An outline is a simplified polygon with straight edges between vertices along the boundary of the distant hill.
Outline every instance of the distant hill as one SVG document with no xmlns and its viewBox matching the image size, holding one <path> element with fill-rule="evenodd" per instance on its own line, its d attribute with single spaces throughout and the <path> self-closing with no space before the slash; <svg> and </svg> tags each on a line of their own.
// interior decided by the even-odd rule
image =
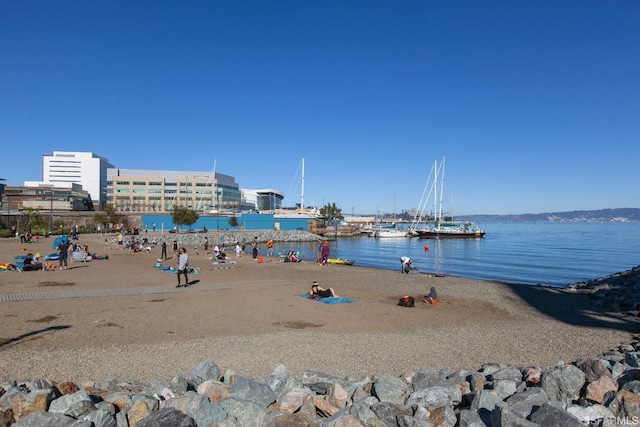
<svg viewBox="0 0 640 427">
<path fill-rule="evenodd" d="M 456 217 L 455 219 L 461 221 L 490 222 L 640 222 L 640 208 L 618 208 L 614 209 L 588 210 L 542 213 L 535 214 L 503 215 L 469 215 Z M 411 212 L 403 211 L 400 215 L 396 215 L 395 219 L 400 222 L 412 222 L 415 216 L 415 212 Z M 390 215 L 384 215 L 380 220 L 389 222 L 394 220 Z"/>
<path fill-rule="evenodd" d="M 614 209 L 586 210 L 532 214 L 508 215 L 473 215 L 456 218 L 462 220 L 494 222 L 636 222 L 640 221 L 640 208 L 616 208 Z"/>
</svg>

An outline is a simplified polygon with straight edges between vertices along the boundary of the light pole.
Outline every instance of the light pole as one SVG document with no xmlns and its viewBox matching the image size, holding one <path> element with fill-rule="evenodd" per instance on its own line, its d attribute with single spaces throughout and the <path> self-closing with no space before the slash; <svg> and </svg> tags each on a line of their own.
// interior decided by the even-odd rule
<svg viewBox="0 0 640 427">
<path fill-rule="evenodd" d="M 193 210 L 197 212 L 199 207 L 199 203 L 197 200 L 197 179 L 200 175 L 193 175 L 193 190 L 192 194 L 193 202 L 192 200 L 193 206 Z"/>
<path fill-rule="evenodd" d="M 218 208 L 217 211 L 217 229 L 219 232 L 220 228 L 220 224 L 219 226 L 220 220 L 221 209 L 220 202 L 220 194 L 219 194 L 217 186 L 216 187 L 216 196 Z"/>
<path fill-rule="evenodd" d="M 6 192 L 5 195 L 7 202 L 7 227 L 10 228 L 10 198 L 8 194 Z M 16 236 L 12 236 L 10 237 L 14 237 Z"/>
<path fill-rule="evenodd" d="M 51 189 L 50 192 L 50 207 L 49 226 L 49 233 L 53 234 L 52 233 L 52 232 L 53 212 L 53 189 Z"/>
</svg>

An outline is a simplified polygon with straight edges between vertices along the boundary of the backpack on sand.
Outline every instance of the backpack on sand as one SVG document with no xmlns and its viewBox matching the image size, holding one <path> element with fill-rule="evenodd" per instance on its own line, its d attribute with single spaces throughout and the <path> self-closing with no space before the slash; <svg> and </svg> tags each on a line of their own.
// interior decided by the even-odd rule
<svg viewBox="0 0 640 427">
<path fill-rule="evenodd" d="M 409 307 L 414 307 L 415 305 L 415 301 L 414 297 L 410 296 L 403 296 L 403 297 L 399 299 L 398 306 Z"/>
</svg>

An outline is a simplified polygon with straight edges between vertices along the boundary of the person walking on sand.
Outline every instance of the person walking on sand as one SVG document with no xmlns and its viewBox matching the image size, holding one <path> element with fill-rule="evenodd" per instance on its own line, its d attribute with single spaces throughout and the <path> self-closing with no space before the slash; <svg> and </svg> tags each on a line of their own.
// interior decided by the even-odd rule
<svg viewBox="0 0 640 427">
<path fill-rule="evenodd" d="M 269 239 L 266 245 L 268 249 L 267 254 L 267 256 L 273 256 L 273 240 L 271 239 Z"/>
<path fill-rule="evenodd" d="M 241 257 L 241 253 L 242 251 L 241 247 L 239 243 L 236 243 L 235 250 L 236 258 L 240 258 Z"/>
<path fill-rule="evenodd" d="M 177 275 L 178 283 L 176 287 L 184 287 L 188 286 L 189 282 L 188 277 L 188 268 L 189 264 L 188 259 L 186 248 L 181 247 L 179 251 L 178 264 L 178 270 Z M 184 275 L 185 282 L 183 286 L 181 283 L 181 275 Z"/>
<path fill-rule="evenodd" d="M 166 241 L 163 241 L 161 246 L 162 248 L 161 254 L 161 258 L 162 260 L 166 260 L 167 258 L 167 245 Z"/>
</svg>

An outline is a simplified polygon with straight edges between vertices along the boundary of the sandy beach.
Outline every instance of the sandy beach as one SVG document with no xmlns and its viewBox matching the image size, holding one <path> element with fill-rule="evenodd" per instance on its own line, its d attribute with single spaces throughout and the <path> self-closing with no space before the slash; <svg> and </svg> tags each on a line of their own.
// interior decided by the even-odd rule
<svg viewBox="0 0 640 427">
<path fill-rule="evenodd" d="M 135 253 L 105 247 L 102 235 L 83 235 L 79 240 L 99 255 L 109 255 L 109 259 L 70 263 L 67 271 L 0 272 L 0 381 L 43 378 L 59 381 L 95 381 L 118 378 L 148 382 L 186 374 L 203 359 L 215 360 L 223 373 L 231 369 L 238 375 L 259 378 L 267 377 L 279 363 L 297 377 L 307 368 L 341 376 L 372 375 L 392 375 L 425 368 L 478 369 L 484 362 L 545 367 L 596 355 L 629 341 L 638 328 L 637 321 L 619 314 L 602 312 L 586 296 L 572 291 L 520 285 L 510 285 L 451 277 L 435 277 L 341 265 L 320 266 L 312 262 L 284 263 L 269 257 L 260 265 L 247 254 L 238 259 L 229 251 L 233 265 L 211 265 L 210 255 L 187 246 L 191 267 L 199 268 L 200 274 L 190 276 L 191 287 L 176 288 L 177 276 L 155 267 L 161 248 Z M 1 239 L 0 262 L 13 262 L 13 256 L 26 253 L 23 249 L 44 255 L 52 252 L 52 239 L 43 239 L 37 244 L 21 244 L 17 239 Z M 303 298 L 313 281 L 333 287 L 338 295 L 353 298 L 356 302 L 331 305 Z M 439 304 L 430 306 L 419 301 L 434 285 L 439 293 Z M 413 295 L 417 301 L 415 308 L 398 307 L 397 302 L 402 295 Z M 163 264 L 176 265 L 171 259 Z"/>
</svg>

